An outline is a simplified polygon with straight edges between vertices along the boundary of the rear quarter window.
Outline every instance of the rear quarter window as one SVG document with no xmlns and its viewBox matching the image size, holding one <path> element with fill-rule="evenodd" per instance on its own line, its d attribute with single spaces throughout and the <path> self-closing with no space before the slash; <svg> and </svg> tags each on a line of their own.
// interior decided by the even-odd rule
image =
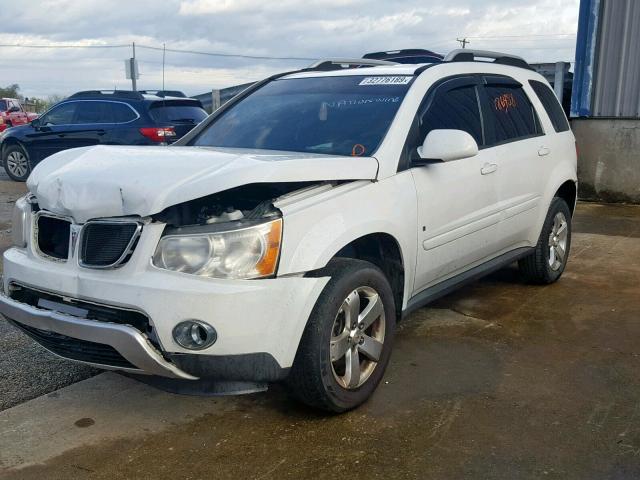
<svg viewBox="0 0 640 480">
<path fill-rule="evenodd" d="M 192 102 L 185 102 L 167 101 L 165 102 L 154 102 L 150 107 L 149 112 L 153 120 L 160 123 L 170 122 L 189 123 L 199 123 L 207 117 L 207 113 L 201 107 L 198 103 Z"/>
<path fill-rule="evenodd" d="M 522 87 L 514 82 L 514 84 L 488 84 L 484 86 L 488 99 L 488 120 L 493 126 L 494 134 L 493 145 L 535 136 L 543 133 L 538 118 L 534 108 Z"/>
<path fill-rule="evenodd" d="M 552 90 L 546 85 L 540 81 L 530 80 L 529 83 L 543 106 L 556 132 L 562 132 L 570 130 L 569 124 L 562 108 L 558 101 L 556 96 Z"/>
</svg>

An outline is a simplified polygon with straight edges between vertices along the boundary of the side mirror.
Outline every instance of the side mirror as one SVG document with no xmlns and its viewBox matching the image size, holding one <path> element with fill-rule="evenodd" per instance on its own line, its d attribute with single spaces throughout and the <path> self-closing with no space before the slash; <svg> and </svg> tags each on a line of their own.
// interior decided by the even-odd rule
<svg viewBox="0 0 640 480">
<path fill-rule="evenodd" d="M 17 107 L 14 106 L 12 107 L 8 110 L 8 114 L 9 113 L 19 112 L 21 110 Z"/>
<path fill-rule="evenodd" d="M 35 119 L 31 121 L 30 124 L 35 130 L 39 130 L 40 126 L 41 126 L 40 119 Z"/>
<path fill-rule="evenodd" d="M 430 131 L 425 139 L 422 146 L 418 148 L 418 154 L 421 159 L 440 160 L 445 162 L 473 157 L 478 154 L 478 145 L 472 136 L 465 131 L 452 129 L 438 129 Z"/>
</svg>

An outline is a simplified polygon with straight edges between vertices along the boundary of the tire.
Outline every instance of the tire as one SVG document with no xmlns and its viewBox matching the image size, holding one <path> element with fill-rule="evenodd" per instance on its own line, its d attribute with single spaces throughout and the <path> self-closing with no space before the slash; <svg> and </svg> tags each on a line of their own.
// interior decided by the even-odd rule
<svg viewBox="0 0 640 480">
<path fill-rule="evenodd" d="M 525 281 L 535 284 L 550 284 L 556 282 L 562 274 L 566 266 L 570 251 L 571 241 L 571 212 L 565 200 L 559 197 L 554 197 L 549 208 L 538 242 L 533 253 L 518 262 L 520 271 Z"/>
<path fill-rule="evenodd" d="M 335 413 L 345 412 L 359 406 L 370 397 L 383 377 L 391 353 L 396 321 L 394 297 L 389 282 L 380 269 L 368 262 L 354 259 L 336 258 L 316 275 L 331 277 L 317 301 L 304 332 L 290 373 L 286 382 L 290 394 L 299 401 L 312 407 Z M 349 313 L 348 304 L 360 312 L 356 321 L 365 324 L 364 328 L 353 328 L 353 315 Z M 376 312 L 367 316 L 364 310 Z"/>
<path fill-rule="evenodd" d="M 31 167 L 28 155 L 24 149 L 19 145 L 13 144 L 15 145 L 10 145 L 4 149 L 3 153 L 2 164 L 7 174 L 12 180 L 24 182 L 28 177 L 31 171 Z"/>
</svg>

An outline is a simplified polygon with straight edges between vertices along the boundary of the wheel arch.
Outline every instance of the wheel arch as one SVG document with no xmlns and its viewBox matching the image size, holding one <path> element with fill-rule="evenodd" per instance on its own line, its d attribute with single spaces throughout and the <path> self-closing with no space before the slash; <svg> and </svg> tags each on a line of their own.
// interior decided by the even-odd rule
<svg viewBox="0 0 640 480">
<path fill-rule="evenodd" d="M 573 217 L 577 200 L 577 183 L 572 180 L 566 180 L 556 191 L 553 197 L 559 197 L 565 200 Z"/>
<path fill-rule="evenodd" d="M 405 291 L 405 271 L 402 250 L 398 241 L 393 235 L 383 232 L 376 232 L 361 236 L 351 241 L 338 250 L 331 258 L 352 258 L 367 261 L 377 266 L 385 275 L 391 286 L 393 292 L 397 317 L 399 319 L 401 315 Z"/>
<path fill-rule="evenodd" d="M 3 140 L 2 144 L 2 148 L 0 152 L 3 157 L 7 148 L 14 145 L 17 145 L 21 147 L 29 159 L 30 159 L 29 153 L 21 141 L 14 137 L 8 137 Z"/>
</svg>

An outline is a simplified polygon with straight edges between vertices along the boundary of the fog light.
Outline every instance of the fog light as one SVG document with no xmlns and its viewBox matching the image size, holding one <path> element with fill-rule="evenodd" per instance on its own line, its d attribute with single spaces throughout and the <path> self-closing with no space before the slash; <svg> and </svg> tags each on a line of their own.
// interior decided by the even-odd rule
<svg viewBox="0 0 640 480">
<path fill-rule="evenodd" d="M 187 320 L 176 325 L 173 330 L 173 338 L 178 344 L 184 348 L 192 350 L 199 350 L 204 349 L 212 345 L 217 339 L 217 334 L 214 328 L 210 325 L 202 321 L 196 320 Z"/>
</svg>

